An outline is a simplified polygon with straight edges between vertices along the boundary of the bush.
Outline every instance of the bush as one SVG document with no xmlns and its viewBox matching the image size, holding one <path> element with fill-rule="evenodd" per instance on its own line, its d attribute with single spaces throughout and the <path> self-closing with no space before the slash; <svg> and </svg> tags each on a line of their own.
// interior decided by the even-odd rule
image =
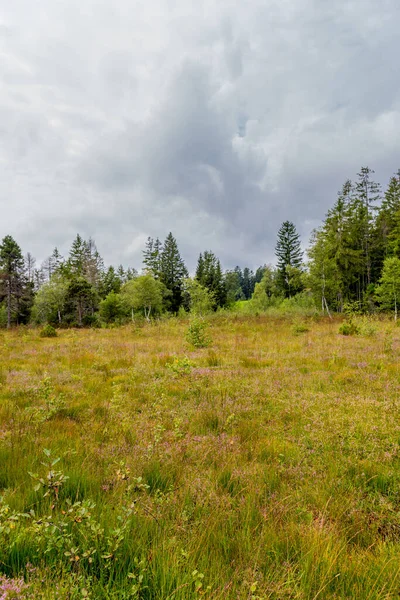
<svg viewBox="0 0 400 600">
<path fill-rule="evenodd" d="M 305 323 L 299 322 L 298 323 L 294 323 L 292 329 L 292 333 L 295 335 L 299 335 L 303 333 L 307 333 L 309 330 L 309 329 Z"/>
<path fill-rule="evenodd" d="M 307 315 L 314 315 L 317 311 L 314 300 L 311 294 L 307 291 L 303 291 L 290 298 L 287 298 L 283 300 L 279 307 L 279 310 L 284 313 L 292 314 L 295 313 Z"/>
<path fill-rule="evenodd" d="M 125 312 L 120 294 L 116 294 L 115 292 L 111 292 L 100 302 L 99 313 L 102 320 L 103 321 L 108 324 L 116 323 L 120 323 L 123 317 Z"/>
<path fill-rule="evenodd" d="M 207 334 L 206 330 L 208 326 L 206 322 L 200 319 L 196 318 L 191 321 L 186 334 L 186 338 L 188 342 L 197 348 L 201 348 L 208 347 L 211 343 L 211 338 Z"/>
<path fill-rule="evenodd" d="M 47 338 L 57 337 L 57 332 L 54 327 L 49 324 L 48 324 L 44 326 L 40 333 L 40 337 Z"/>
<path fill-rule="evenodd" d="M 187 357 L 174 357 L 173 361 L 166 364 L 167 368 L 177 375 L 182 375 L 190 373 L 194 365 Z"/>
<path fill-rule="evenodd" d="M 356 335 L 360 333 L 359 327 L 352 321 L 348 322 L 344 322 L 339 328 L 339 334 L 347 336 L 354 335 Z"/>
<path fill-rule="evenodd" d="M 83 327 L 97 328 L 101 328 L 101 323 L 98 313 L 93 313 L 95 314 L 89 314 L 84 316 L 82 320 L 82 323 Z"/>
</svg>

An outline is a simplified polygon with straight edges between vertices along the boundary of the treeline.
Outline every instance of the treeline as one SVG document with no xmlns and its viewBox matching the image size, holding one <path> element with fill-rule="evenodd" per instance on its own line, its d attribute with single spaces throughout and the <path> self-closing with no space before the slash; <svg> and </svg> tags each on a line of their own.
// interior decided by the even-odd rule
<svg viewBox="0 0 400 600">
<path fill-rule="evenodd" d="M 264 270 L 261 266 L 255 273 L 248 268 L 237 267 L 232 271 L 222 272 L 220 261 L 210 250 L 200 254 L 195 278 L 191 279 L 180 253 L 176 239 L 170 232 L 164 242 L 148 238 L 143 254 L 143 266 L 140 276 L 136 269 L 110 266 L 106 268 L 93 239 L 85 240 L 78 234 L 72 244 L 68 255 L 65 259 L 56 248 L 38 269 L 34 257 L 29 253 L 24 256 L 18 243 L 10 236 L 5 236 L 0 245 L 0 326 L 7 327 L 15 324 L 44 323 L 61 326 L 92 326 L 101 323 L 121 323 L 141 312 L 146 318 L 164 312 L 176 313 L 180 310 L 203 312 L 229 306 L 238 300 L 251 298 L 257 282 L 261 281 Z"/>
<path fill-rule="evenodd" d="M 208 249 L 199 255 L 195 276 L 191 279 L 174 237 L 170 232 L 164 242 L 149 237 L 143 252 L 143 263 L 140 275 L 134 268 L 126 269 L 122 266 L 106 268 L 93 239 L 84 240 L 78 233 L 66 258 L 62 257 L 56 248 L 38 269 L 30 252 L 23 256 L 20 246 L 11 236 L 5 236 L 0 245 L 0 326 L 28 323 L 48 323 L 61 326 L 93 326 L 102 323 L 121 323 L 141 312 L 146 318 L 165 312 L 189 311 L 200 314 L 232 306 L 242 300 L 250 300 L 247 306 L 255 310 L 266 310 L 271 307 L 294 305 L 320 308 L 324 312 L 343 312 L 346 308 L 360 312 L 372 312 L 382 309 L 394 309 L 396 318 L 400 287 L 400 170 L 390 180 L 384 192 L 373 178 L 373 170 L 363 166 L 355 182 L 346 181 L 321 226 L 313 232 L 305 261 L 296 227 L 292 221 L 285 221 L 278 231 L 275 252 L 277 259 L 276 266 L 262 265 L 254 273 L 249 267 L 223 271 L 218 257 Z"/>
</svg>

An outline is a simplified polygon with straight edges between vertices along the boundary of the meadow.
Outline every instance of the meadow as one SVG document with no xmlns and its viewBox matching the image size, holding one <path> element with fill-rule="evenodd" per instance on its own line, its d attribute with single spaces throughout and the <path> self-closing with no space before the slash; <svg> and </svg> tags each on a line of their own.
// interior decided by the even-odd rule
<svg viewBox="0 0 400 600">
<path fill-rule="evenodd" d="M 209 319 L 210 346 L 196 349 L 185 340 L 189 319 L 169 319 L 111 329 L 60 330 L 56 338 L 41 338 L 37 329 L 23 328 L 0 332 L 0 598 L 181 600 L 186 599 L 400 599 L 400 328 L 388 320 L 362 321 L 359 335 L 339 335 L 340 320 L 219 314 Z"/>
</svg>

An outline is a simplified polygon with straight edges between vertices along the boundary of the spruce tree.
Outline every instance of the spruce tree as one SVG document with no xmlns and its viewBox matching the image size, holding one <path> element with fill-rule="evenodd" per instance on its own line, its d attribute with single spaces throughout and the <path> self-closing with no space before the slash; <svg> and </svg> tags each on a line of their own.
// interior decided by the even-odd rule
<svg viewBox="0 0 400 600">
<path fill-rule="evenodd" d="M 20 301 L 25 291 L 26 283 L 24 259 L 20 247 L 14 239 L 9 235 L 5 236 L 0 245 L 0 294 L 5 298 L 7 314 L 7 327 L 9 328 L 14 320 L 18 323 Z"/>
<path fill-rule="evenodd" d="M 85 257 L 87 250 L 85 243 L 82 237 L 78 233 L 72 244 L 67 262 L 65 266 L 68 274 L 77 276 L 78 277 L 83 277 L 84 273 Z"/>
<path fill-rule="evenodd" d="M 160 260 L 160 264 L 159 279 L 171 293 L 171 312 L 177 312 L 182 304 L 183 298 L 183 289 L 184 279 L 188 277 L 188 272 L 183 260 L 180 255 L 176 240 L 170 231 L 163 245 Z"/>
<path fill-rule="evenodd" d="M 362 279 L 362 293 L 365 293 L 366 289 L 371 283 L 371 277 L 372 265 L 371 256 L 373 252 L 372 245 L 372 233 L 374 225 L 374 212 L 376 208 L 375 204 L 380 200 L 381 196 L 380 188 L 379 184 L 370 179 L 374 171 L 368 167 L 362 167 L 355 185 L 355 200 L 359 205 L 360 228 L 362 248 L 364 257 L 364 273 L 361 273 Z"/>
<path fill-rule="evenodd" d="M 196 280 L 211 293 L 214 300 L 214 308 L 225 306 L 227 299 L 227 293 L 223 276 L 220 262 L 213 252 L 210 251 L 206 251 L 199 256 L 196 272 Z"/>
<path fill-rule="evenodd" d="M 313 233 L 311 244 L 308 254 L 310 258 L 309 269 L 310 280 L 314 293 L 320 297 L 323 311 L 329 306 L 335 310 L 341 312 L 345 302 L 356 301 L 360 300 L 360 273 L 363 263 L 363 255 L 360 243 L 361 236 L 360 229 L 363 218 L 363 209 L 360 216 L 360 204 L 353 199 L 353 189 L 351 181 L 347 180 L 344 184 L 332 209 L 329 210 L 321 227 Z"/>
<path fill-rule="evenodd" d="M 295 293 L 300 290 L 295 289 L 291 289 L 289 278 L 287 272 L 287 267 L 293 267 L 297 269 L 301 269 L 303 253 L 301 249 L 300 241 L 300 237 L 296 230 L 295 225 L 289 221 L 282 222 L 282 224 L 278 232 L 277 245 L 276 243 L 275 254 L 278 259 L 277 264 L 277 268 L 279 275 L 279 280 L 280 286 L 286 297 L 290 297 L 292 293 Z"/>
<path fill-rule="evenodd" d="M 156 279 L 160 279 L 161 267 L 161 259 L 163 251 L 163 247 L 161 241 L 157 237 L 155 241 L 152 237 L 148 237 L 146 244 L 145 250 L 143 252 L 143 263 L 146 271 L 150 274 Z"/>
</svg>

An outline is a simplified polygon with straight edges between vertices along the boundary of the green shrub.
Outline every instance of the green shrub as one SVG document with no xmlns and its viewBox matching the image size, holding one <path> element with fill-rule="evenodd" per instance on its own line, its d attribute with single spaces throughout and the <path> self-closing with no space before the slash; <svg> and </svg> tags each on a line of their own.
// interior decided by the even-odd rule
<svg viewBox="0 0 400 600">
<path fill-rule="evenodd" d="M 339 334 L 347 336 L 354 335 L 356 335 L 360 333 L 359 327 L 352 321 L 348 322 L 344 322 L 339 328 Z"/>
<path fill-rule="evenodd" d="M 188 342 L 192 345 L 197 348 L 201 348 L 208 347 L 211 343 L 211 338 L 207 335 L 207 331 L 208 324 L 203 320 L 199 318 L 194 318 L 190 323 L 186 334 L 186 338 Z"/>
<path fill-rule="evenodd" d="M 306 324 L 301 322 L 296 322 L 298 323 L 294 323 L 292 327 L 292 333 L 295 335 L 299 335 L 303 333 L 305 333 L 309 331 L 309 329 Z"/>
<path fill-rule="evenodd" d="M 57 337 L 57 332 L 54 327 L 49 324 L 48 324 L 44 326 L 40 333 L 40 337 L 47 338 Z"/>
<path fill-rule="evenodd" d="M 165 366 L 177 375 L 189 374 L 194 366 L 194 364 L 186 357 L 175 357 L 172 362 L 168 362 Z"/>
<path fill-rule="evenodd" d="M 309 315 L 315 314 L 317 311 L 314 300 L 311 294 L 307 291 L 303 291 L 289 298 L 284 299 L 279 306 L 279 310 L 284 313 L 291 314 L 295 313 Z"/>
</svg>

